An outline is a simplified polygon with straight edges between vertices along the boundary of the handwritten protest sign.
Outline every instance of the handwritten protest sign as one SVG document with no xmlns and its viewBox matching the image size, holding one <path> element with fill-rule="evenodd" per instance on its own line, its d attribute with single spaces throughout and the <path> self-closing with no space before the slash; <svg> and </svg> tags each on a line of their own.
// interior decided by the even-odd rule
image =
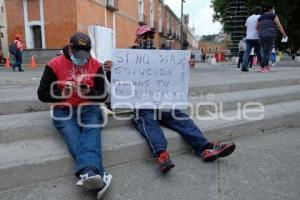
<svg viewBox="0 0 300 200">
<path fill-rule="evenodd" d="M 112 82 L 112 89 L 111 93 L 112 97 L 112 108 L 153 108 L 158 109 L 185 108 L 188 98 L 189 67 L 188 62 L 190 55 L 190 51 L 157 50 L 125 49 L 117 49 L 113 51 L 112 58 L 113 62 L 111 84 Z"/>
</svg>

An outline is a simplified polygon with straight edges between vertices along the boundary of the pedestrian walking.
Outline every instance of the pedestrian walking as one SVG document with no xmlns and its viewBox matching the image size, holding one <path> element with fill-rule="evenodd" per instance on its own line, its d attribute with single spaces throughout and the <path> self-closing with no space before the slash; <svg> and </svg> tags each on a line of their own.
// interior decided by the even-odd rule
<svg viewBox="0 0 300 200">
<path fill-rule="evenodd" d="M 17 67 L 19 72 L 23 72 L 24 70 L 22 68 L 22 58 L 23 44 L 21 38 L 22 37 L 18 34 L 16 34 L 15 37 L 15 39 L 13 43 L 14 47 L 13 45 L 14 50 L 13 54 L 15 58 L 15 61 L 13 65 L 12 64 L 13 71 L 17 71 L 15 70 Z"/>
<path fill-rule="evenodd" d="M 255 54 L 254 52 L 254 48 L 252 48 L 250 54 L 249 59 L 248 63 L 249 61 L 249 68 L 252 68 Z"/>
<path fill-rule="evenodd" d="M 249 59 L 251 51 L 253 48 L 258 60 L 258 62 L 261 62 L 262 58 L 261 48 L 261 44 L 259 39 L 258 32 L 256 28 L 258 19 L 259 19 L 261 12 L 261 8 L 257 6 L 253 14 L 247 18 L 245 25 L 247 30 L 246 41 L 246 49 L 243 57 L 243 61 L 241 71 L 246 72 L 248 72 L 249 63 Z"/>
<path fill-rule="evenodd" d="M 241 62 L 242 64 L 244 54 L 246 47 L 245 38 L 241 39 L 243 40 L 240 40 L 238 47 L 239 45 L 239 57 L 238 61 L 237 68 L 240 68 Z"/>
<path fill-rule="evenodd" d="M 275 47 L 273 47 L 271 53 L 271 61 L 273 67 L 276 63 L 276 51 Z"/>
<path fill-rule="evenodd" d="M 258 20 L 257 27 L 259 33 L 259 37 L 261 41 L 262 47 L 263 56 L 262 58 L 262 62 L 260 62 L 261 66 L 259 72 L 265 73 L 270 71 L 269 60 L 271 51 L 275 43 L 276 38 L 277 34 L 277 29 L 280 31 L 284 38 L 287 38 L 287 35 L 284 30 L 277 15 L 275 14 L 274 7 L 273 5 L 267 5 L 265 9 L 263 14 L 262 14 Z"/>
</svg>

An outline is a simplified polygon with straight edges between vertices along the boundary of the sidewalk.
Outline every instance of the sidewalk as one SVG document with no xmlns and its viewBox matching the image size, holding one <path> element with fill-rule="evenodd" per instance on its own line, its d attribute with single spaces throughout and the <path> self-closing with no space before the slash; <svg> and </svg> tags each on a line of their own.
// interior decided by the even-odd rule
<svg viewBox="0 0 300 200">
<path fill-rule="evenodd" d="M 195 68 L 190 70 L 191 74 L 190 84 L 191 86 L 196 85 L 210 85 L 229 84 L 239 82 L 251 82 L 259 80 L 271 80 L 287 78 L 300 78 L 300 62 L 291 61 L 286 63 L 281 62 L 277 65 L 273 67 L 270 73 L 263 74 L 258 72 L 258 67 L 250 68 L 250 72 L 246 73 L 242 73 L 236 66 L 228 62 L 226 63 L 221 63 L 217 65 L 210 65 L 206 63 L 198 63 Z M 39 83 L 40 78 L 43 72 L 44 66 L 40 66 L 34 69 L 26 67 L 24 68 L 25 72 L 12 72 L 12 69 L 8 69 L 0 66 L 0 88 L 6 88 L 10 85 L 14 88 L 20 88 L 20 86 L 27 87 L 32 87 L 37 88 Z"/>
</svg>

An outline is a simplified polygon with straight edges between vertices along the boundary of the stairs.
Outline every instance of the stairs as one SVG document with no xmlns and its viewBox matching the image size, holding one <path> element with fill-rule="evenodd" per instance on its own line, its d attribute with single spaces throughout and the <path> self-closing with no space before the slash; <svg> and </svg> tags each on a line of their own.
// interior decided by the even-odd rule
<svg viewBox="0 0 300 200">
<path fill-rule="evenodd" d="M 73 173 L 73 161 L 61 137 L 52 125 L 47 104 L 40 103 L 36 96 L 36 87 L 29 87 L 22 90 L 22 95 L 19 88 L 1 88 L 0 110 L 0 199 L 78 199 L 95 199 L 95 194 L 91 192 L 85 192 L 76 188 Z M 192 83 L 189 90 L 193 95 L 190 101 L 190 107 L 187 111 L 210 140 L 232 140 L 241 136 L 260 133 L 270 130 L 286 127 L 300 126 L 300 78 L 292 77 L 283 77 L 271 79 L 262 79 L 250 81 L 236 81 L 225 84 L 202 84 Z M 108 124 L 103 128 L 102 137 L 104 164 L 107 170 L 130 165 L 134 167 L 136 162 L 143 161 L 152 166 L 151 161 L 146 161 L 151 157 L 147 146 L 131 122 L 132 113 L 128 112 L 117 116 L 128 120 L 118 120 L 108 115 Z M 232 117 L 237 115 L 238 105 L 245 106 L 247 102 L 260 103 L 264 105 L 264 118 L 257 120 L 247 120 L 243 115 L 239 119 Z M 189 151 L 190 147 L 181 139 L 179 135 L 168 129 L 163 128 L 168 141 L 168 150 L 173 154 Z M 118 176 L 113 174 L 113 181 L 122 181 L 125 185 L 130 183 L 130 174 L 127 180 L 118 180 Z M 203 118 L 210 116 L 210 112 L 216 113 L 218 117 L 212 120 Z M 248 113 L 248 116 L 255 117 L 256 113 Z M 53 188 L 57 188 L 57 194 L 53 194 Z M 212 102 L 206 105 L 207 100 Z M 197 112 L 193 111 L 198 106 Z M 227 120 L 223 117 L 232 118 Z M 30 194 L 25 192 L 31 190 Z M 221 116 L 219 111 L 223 111 Z"/>
</svg>

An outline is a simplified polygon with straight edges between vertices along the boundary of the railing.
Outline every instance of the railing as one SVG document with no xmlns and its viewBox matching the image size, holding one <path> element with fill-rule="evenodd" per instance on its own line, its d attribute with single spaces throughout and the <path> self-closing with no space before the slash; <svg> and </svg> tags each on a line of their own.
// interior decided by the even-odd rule
<svg viewBox="0 0 300 200">
<path fill-rule="evenodd" d="M 117 11 L 118 9 L 118 0 L 106 0 L 106 4 L 107 2 L 106 7 L 106 8 L 112 11 Z"/>
</svg>

